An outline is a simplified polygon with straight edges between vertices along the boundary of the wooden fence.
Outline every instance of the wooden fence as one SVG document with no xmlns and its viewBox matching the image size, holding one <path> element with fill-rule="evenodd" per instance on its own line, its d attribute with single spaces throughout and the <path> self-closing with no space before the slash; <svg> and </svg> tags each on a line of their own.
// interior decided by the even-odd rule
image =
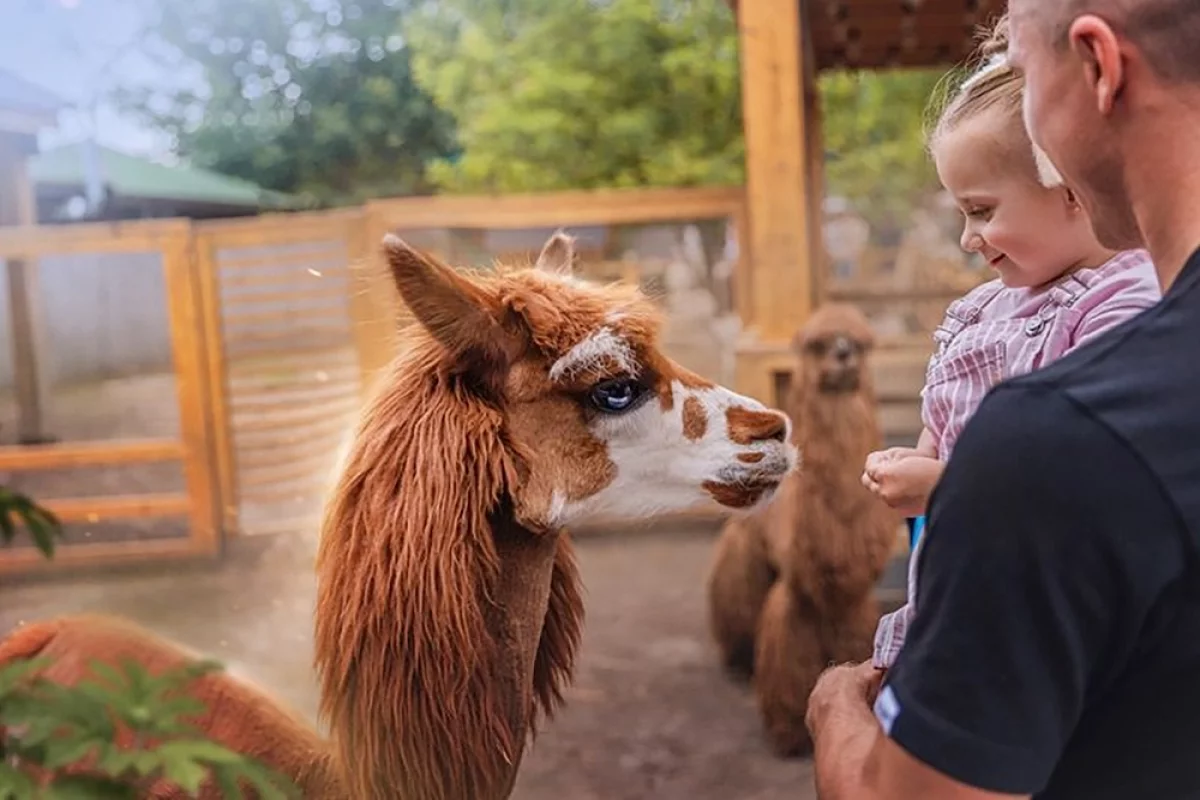
<svg viewBox="0 0 1200 800">
<path fill-rule="evenodd" d="M 71 541 L 48 566 L 30 546 L 0 549 L 0 573 L 76 564 L 219 554 L 224 535 L 315 530 L 338 447 L 351 430 L 363 390 L 395 353 L 395 334 L 408 318 L 386 276 L 377 244 L 391 230 L 457 263 L 453 240 L 445 232 L 663 225 L 725 220 L 744 242 L 743 194 L 739 188 L 586 192 L 490 197 L 447 197 L 380 200 L 347 211 L 266 215 L 251 219 L 193 223 L 177 220 L 0 230 L 0 259 L 32 260 L 56 253 L 160 253 L 169 312 L 179 436 L 175 437 L 0 447 L 0 475 L 77 467 L 104 468 L 136 462 L 167 461 L 183 466 L 185 491 L 147 494 L 95 493 L 90 497 L 55 498 L 46 503 L 67 521 L 90 523 L 175 516 L 187 519 L 186 535 L 99 542 Z M 910 429 L 928 338 L 901 335 L 884 338 L 877 381 L 884 404 L 893 403 L 892 428 Z M 830 296 L 862 304 L 943 300 L 936 290 L 903 297 L 876 288 L 824 281 Z M 748 253 L 737 251 L 731 281 L 732 305 L 744 328 L 754 328 Z M 640 266 L 598 246 L 591 265 L 638 279 Z"/>
<path fill-rule="evenodd" d="M 24 447 L 0 447 L 0 473 L 107 467 L 152 462 L 173 462 L 183 467 L 185 491 L 56 498 L 44 503 L 64 521 L 98 524 L 113 520 L 183 517 L 189 522 L 184 536 L 127 541 L 82 542 L 61 547 L 52 565 L 96 564 L 160 557 L 213 555 L 219 551 L 220 533 L 217 515 L 218 486 L 209 460 L 214 434 L 207 401 L 210 395 L 199 280 L 194 258 L 195 239 L 187 222 L 169 221 L 119 225 L 83 225 L 66 228 L 0 229 L 0 257 L 8 261 L 33 261 L 40 257 L 74 252 L 159 253 L 165 281 L 179 431 L 177 437 L 65 442 Z M 2 551 L 0 573 L 38 569 L 48 565 L 31 547 L 14 547 Z"/>
</svg>

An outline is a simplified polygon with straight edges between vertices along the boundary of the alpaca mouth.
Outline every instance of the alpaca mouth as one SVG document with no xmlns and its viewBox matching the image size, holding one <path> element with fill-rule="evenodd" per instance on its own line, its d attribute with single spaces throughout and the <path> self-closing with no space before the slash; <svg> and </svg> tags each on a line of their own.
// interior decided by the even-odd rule
<svg viewBox="0 0 1200 800">
<path fill-rule="evenodd" d="M 838 370 L 822 372 L 819 383 L 819 388 L 822 393 L 837 394 L 857 392 L 861 385 L 861 371 L 856 368 L 847 368 Z"/>
<path fill-rule="evenodd" d="M 798 468 L 799 456 L 794 446 L 789 444 L 767 451 L 752 451 L 738 456 L 741 461 L 746 456 L 762 456 L 757 461 L 727 466 L 719 471 L 716 479 L 705 483 L 704 487 L 717 503 L 731 509 L 750 509 L 763 505 L 773 497 L 785 479 Z"/>
</svg>

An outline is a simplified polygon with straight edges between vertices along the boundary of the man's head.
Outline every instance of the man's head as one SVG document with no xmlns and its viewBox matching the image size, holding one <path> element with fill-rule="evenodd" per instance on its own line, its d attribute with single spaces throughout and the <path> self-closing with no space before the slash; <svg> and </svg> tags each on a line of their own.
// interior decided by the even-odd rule
<svg viewBox="0 0 1200 800">
<path fill-rule="evenodd" d="M 1010 60 L 1025 74 L 1024 117 L 1034 143 L 1043 149 L 1088 210 L 1098 237 L 1111 248 L 1135 247 L 1143 243 L 1128 187 L 1129 168 L 1139 160 L 1163 157 L 1162 144 L 1150 138 L 1149 118 L 1162 109 L 1163 99 L 1187 85 L 1200 97 L 1200 60 L 1195 57 L 1200 38 L 1200 4 L 1193 0 L 1009 0 L 1011 32 Z"/>
</svg>

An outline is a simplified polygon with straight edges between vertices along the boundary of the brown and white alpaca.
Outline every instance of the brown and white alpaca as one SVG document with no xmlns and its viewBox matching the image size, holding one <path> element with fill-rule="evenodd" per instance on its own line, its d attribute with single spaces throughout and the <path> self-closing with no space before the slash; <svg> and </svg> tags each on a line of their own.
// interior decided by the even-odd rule
<svg viewBox="0 0 1200 800">
<path fill-rule="evenodd" d="M 860 476 L 867 455 L 881 446 L 868 356 L 874 339 L 868 322 L 853 305 L 829 304 L 819 308 L 793 342 L 798 361 L 786 406 L 794 424 L 793 438 L 804 460 L 804 469 L 788 478 L 773 501 L 759 511 L 729 520 L 718 541 L 708 585 L 710 626 L 725 666 L 737 676 L 752 677 L 768 740 L 780 756 L 806 753 L 810 743 L 804 720 L 808 697 L 820 672 L 831 663 L 868 659 L 879 612 L 873 591 L 895 544 L 900 518 L 861 487 Z"/>
<path fill-rule="evenodd" d="M 326 508 L 318 559 L 315 661 L 320 678 L 321 710 L 333 734 L 328 742 L 260 690 L 223 674 L 201 678 L 193 691 L 210 708 L 198 722 L 203 730 L 232 749 L 261 759 L 299 782 L 306 797 L 328 800 L 496 800 L 510 795 L 526 744 L 541 714 L 551 715 L 572 675 L 583 615 L 577 570 L 564 526 L 594 514 L 640 517 L 710 503 L 741 510 L 767 500 L 797 463 L 786 416 L 690 374 L 658 350 L 659 311 L 632 286 L 594 286 L 571 276 L 575 258 L 571 239 L 559 233 L 547 242 L 534 267 L 467 276 L 389 236 L 383 244 L 396 286 L 416 319 L 402 353 L 364 411 Z M 128 622 L 92 617 L 71 617 L 25 625 L 0 642 L 0 661 L 36 655 L 58 658 L 46 671 L 53 680 L 75 681 L 93 656 L 109 660 L 129 655 L 157 669 L 193 656 Z M 152 797 L 182 796 L 160 785 Z"/>
</svg>

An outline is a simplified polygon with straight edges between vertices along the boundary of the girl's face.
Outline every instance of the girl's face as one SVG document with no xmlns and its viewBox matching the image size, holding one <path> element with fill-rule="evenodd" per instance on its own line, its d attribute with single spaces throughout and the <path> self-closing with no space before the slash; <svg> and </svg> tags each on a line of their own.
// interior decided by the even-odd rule
<svg viewBox="0 0 1200 800">
<path fill-rule="evenodd" d="M 960 245 L 968 252 L 980 252 L 1007 287 L 1039 287 L 1078 267 L 1094 248 L 1088 221 L 1064 188 L 1045 188 L 1039 184 L 1033 171 L 1032 150 L 1029 161 L 1006 165 L 999 136 L 1004 135 L 1004 121 L 995 110 L 988 110 L 940 134 L 932 150 L 938 174 L 943 186 L 954 196 L 965 219 Z"/>
</svg>

